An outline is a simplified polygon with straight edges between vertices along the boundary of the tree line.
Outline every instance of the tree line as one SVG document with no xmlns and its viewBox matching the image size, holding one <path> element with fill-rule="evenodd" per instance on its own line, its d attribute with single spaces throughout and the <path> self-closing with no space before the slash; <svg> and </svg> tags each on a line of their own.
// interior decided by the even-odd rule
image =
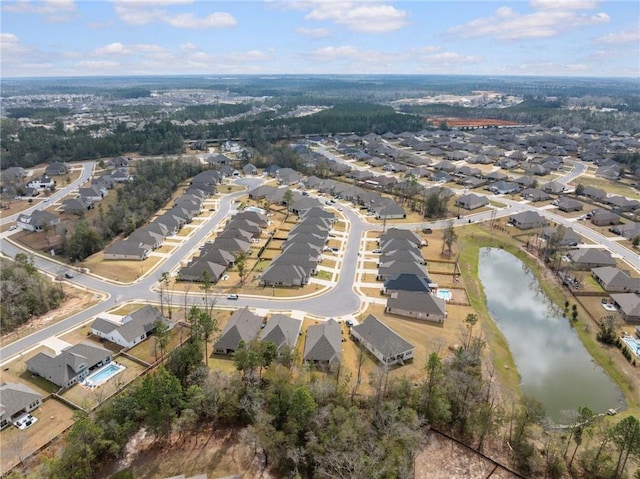
<svg viewBox="0 0 640 479">
<path fill-rule="evenodd" d="M 103 249 L 105 245 L 117 236 L 128 236 L 137 228 L 144 225 L 165 205 L 182 181 L 194 176 L 201 171 L 201 166 L 194 163 L 174 160 L 164 161 L 143 160 L 136 162 L 134 180 L 116 188 L 117 202 L 109 205 L 106 209 L 99 203 L 97 208 L 98 213 L 91 222 L 81 217 L 74 225 L 73 231 L 63 230 L 61 242 L 56 251 L 72 261 L 81 261 L 87 257 Z"/>
<path fill-rule="evenodd" d="M 549 431 L 541 436 L 539 425 L 544 422 L 545 412 L 539 402 L 524 396 L 520 401 L 502 398 L 496 389 L 492 370 L 482 366 L 483 338 L 473 332 L 478 317 L 472 313 L 466 318 L 460 346 L 445 360 L 435 351 L 428 356 L 423 379 L 415 382 L 405 377 L 391 377 L 388 367 L 380 367 L 368 377 L 369 392 L 362 392 L 362 358 L 366 353 L 361 348 L 357 381 L 348 374 L 318 375 L 305 373 L 293 351 L 277 352 L 274 343 L 253 342 L 241 345 L 234 357 L 236 372 L 211 371 L 203 362 L 203 348 L 212 333 L 217 330 L 217 322 L 204 310 L 193 307 L 187 316 L 194 332 L 185 345 L 169 353 L 164 365 L 146 376 L 91 415 L 81 414 L 67 437 L 66 446 L 58 457 L 46 460 L 38 474 L 49 479 L 97 478 L 102 468 L 120 457 L 129 438 L 143 426 L 157 442 L 182 441 L 204 429 L 216 430 L 239 429 L 240 440 L 254 461 L 281 477 L 340 478 L 413 478 L 414 457 L 424 448 L 430 426 L 443 431 L 479 451 L 492 451 L 501 443 L 512 467 L 527 477 L 561 478 L 569 471 L 573 477 L 616 479 L 634 474 L 631 465 L 640 458 L 640 420 L 630 415 L 615 424 L 598 417 L 585 407 L 576 411 L 568 428 L 560 432 Z"/>
<path fill-rule="evenodd" d="M 13 261 L 0 257 L 0 326 L 3 332 L 8 332 L 23 324 L 33 317 L 41 315 L 59 306 L 64 298 L 64 293 L 60 284 L 54 283 L 38 271 L 30 257 L 23 253 L 18 253 Z"/>
</svg>

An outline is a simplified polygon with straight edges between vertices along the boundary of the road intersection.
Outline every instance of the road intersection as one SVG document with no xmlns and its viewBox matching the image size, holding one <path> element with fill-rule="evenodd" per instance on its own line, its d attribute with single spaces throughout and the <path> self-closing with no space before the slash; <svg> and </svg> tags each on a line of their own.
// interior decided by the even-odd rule
<svg viewBox="0 0 640 479">
<path fill-rule="evenodd" d="M 59 335 L 84 323 L 97 315 L 125 302 L 159 302 L 158 285 L 161 271 L 174 271 L 185 257 L 207 238 L 213 228 L 235 211 L 237 198 L 244 195 L 245 190 L 223 196 L 220 200 L 216 211 L 181 244 L 174 253 L 167 257 L 152 271 L 130 284 L 124 284 L 86 273 L 77 273 L 71 281 L 74 285 L 96 293 L 101 300 L 98 304 L 53 324 L 0 348 L 0 364 L 39 345 L 48 338 Z M 362 240 L 367 231 L 382 231 L 382 225 L 371 224 L 358 210 L 342 205 L 340 213 L 346 222 L 348 234 L 346 244 L 340 255 L 340 275 L 332 287 L 302 297 L 286 298 L 240 295 L 238 300 L 229 300 L 224 296 L 217 297 L 217 305 L 221 307 L 237 307 L 250 306 L 257 309 L 270 310 L 289 310 L 322 318 L 350 318 L 366 305 L 368 298 L 358 291 L 356 287 Z M 525 201 L 517 201 L 501 195 L 490 195 L 489 199 L 507 205 L 501 208 L 468 215 L 459 218 L 414 224 L 393 224 L 392 226 L 405 229 L 419 230 L 423 228 L 442 229 L 452 222 L 456 226 L 495 219 L 523 211 L 536 211 L 555 223 L 574 228 L 576 232 L 608 249 L 640 273 L 640 257 L 629 249 L 572 219 L 558 215 L 547 209 L 536 207 Z M 44 208 L 61 199 L 90 178 L 94 166 L 94 162 L 85 162 L 81 176 L 76 181 L 55 193 L 49 203 L 41 203 L 30 208 L 26 212 Z M 34 261 L 37 269 L 54 277 L 67 265 L 44 255 L 34 254 Z M 13 258 L 17 253 L 28 252 L 9 239 L 11 232 L 1 234 L 0 251 L 4 256 Z M 586 171 L 586 167 L 576 161 L 571 171 L 557 181 L 565 184 L 573 180 Z M 251 189 L 262 184 L 264 180 L 258 177 L 235 179 L 235 183 Z M 202 304 L 202 292 L 187 294 L 189 304 Z M 2 219 L 3 224 L 15 221 L 17 215 Z"/>
</svg>

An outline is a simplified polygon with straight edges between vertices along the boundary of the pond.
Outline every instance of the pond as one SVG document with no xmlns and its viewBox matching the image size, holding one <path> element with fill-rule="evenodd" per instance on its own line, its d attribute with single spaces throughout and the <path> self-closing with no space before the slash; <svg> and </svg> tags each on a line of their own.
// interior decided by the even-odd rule
<svg viewBox="0 0 640 479">
<path fill-rule="evenodd" d="M 548 418 L 555 424 L 567 423 L 567 413 L 585 405 L 598 414 L 611 408 L 618 408 L 624 405 L 621 391 L 603 370 L 594 361 L 561 311 L 541 290 L 535 276 L 519 259 L 504 250 L 493 248 L 482 248 L 480 252 L 479 277 L 483 287 L 489 312 L 507 341 L 520 376 L 522 393 L 537 399 L 545 406 Z"/>
</svg>

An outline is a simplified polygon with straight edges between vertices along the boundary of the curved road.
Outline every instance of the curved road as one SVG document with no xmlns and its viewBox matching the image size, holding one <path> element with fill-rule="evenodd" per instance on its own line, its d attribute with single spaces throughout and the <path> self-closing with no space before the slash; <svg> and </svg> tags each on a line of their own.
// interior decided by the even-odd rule
<svg viewBox="0 0 640 479">
<path fill-rule="evenodd" d="M 111 308 L 117 303 L 129 301 L 158 301 L 158 292 L 153 289 L 158 283 L 159 271 L 171 271 L 179 265 L 182 259 L 207 237 L 212 229 L 234 210 L 234 200 L 246 192 L 236 192 L 220 199 L 217 211 L 199 228 L 169 257 L 154 270 L 132 284 L 121 284 L 88 274 L 77 273 L 72 282 L 81 287 L 101 293 L 104 298 L 99 304 L 0 348 L 0 363 L 35 346 L 47 338 L 64 332 Z M 328 291 L 302 298 L 278 298 L 241 296 L 238 300 L 229 301 L 223 296 L 217 298 L 217 305 L 238 307 L 249 306 L 262 309 L 276 309 L 284 307 L 323 317 L 351 315 L 361 307 L 361 297 L 354 291 L 361 239 L 366 231 L 381 230 L 382 226 L 369 223 L 355 210 L 346 206 L 341 213 L 346 217 L 348 226 L 348 238 L 346 246 L 341 252 L 341 264 L 339 278 L 336 284 Z M 475 222 L 488 220 L 527 210 L 537 211 L 554 222 L 573 227 L 576 232 L 604 246 L 624 259 L 631 266 L 640 272 L 640 259 L 637 254 L 583 225 L 543 209 L 502 196 L 492 195 L 491 199 L 506 204 L 505 208 L 468 215 L 459 219 L 414 224 L 392 225 L 406 229 L 418 229 L 424 227 L 442 229 L 451 221 L 457 226 L 467 224 L 469 220 Z M 93 168 L 93 162 L 83 163 L 83 173 L 79 179 L 67 187 L 55 193 L 49 202 L 39 204 L 28 210 L 41 209 L 58 200 L 89 178 Z M 51 258 L 41 255 L 35 255 L 35 264 L 40 270 L 55 276 L 67 266 Z M 12 257 L 23 250 L 11 241 L 1 241 L 0 248 L 2 254 Z M 573 170 L 558 181 L 566 184 L 585 172 L 586 166 L 575 162 Z M 251 189 L 264 182 L 259 178 L 243 178 L 235 182 Z M 192 293 L 188 296 L 190 304 L 200 304 L 202 300 L 201 293 Z M 2 223 L 14 221 L 17 215 L 3 219 Z M 3 238 L 9 237 L 9 233 L 2 233 Z"/>
</svg>

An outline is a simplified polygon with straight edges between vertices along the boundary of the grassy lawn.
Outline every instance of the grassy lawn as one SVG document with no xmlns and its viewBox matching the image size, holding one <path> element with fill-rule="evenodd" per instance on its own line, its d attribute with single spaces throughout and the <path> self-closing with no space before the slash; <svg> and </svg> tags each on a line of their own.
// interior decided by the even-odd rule
<svg viewBox="0 0 640 479">
<path fill-rule="evenodd" d="M 333 276 L 333 274 L 327 271 L 321 270 L 320 269 L 317 273 L 316 278 L 323 280 L 331 280 Z"/>
<path fill-rule="evenodd" d="M 55 385 L 44 379 L 33 375 L 26 368 L 26 361 L 41 352 L 53 354 L 52 350 L 44 346 L 39 347 L 27 353 L 20 356 L 12 361 L 0 371 L 0 383 L 11 382 L 23 383 L 27 385 L 43 395 L 47 395 L 51 393 L 56 392 L 59 388 Z"/>
<path fill-rule="evenodd" d="M 0 444 L 2 444 L 2 454 L 0 454 L 0 473 L 3 474 L 31 454 L 60 434 L 73 423 L 73 410 L 59 401 L 53 398 L 43 402 L 41 406 L 30 413 L 39 420 L 27 430 L 20 430 L 14 427 L 9 427 L 0 432 Z"/>
<path fill-rule="evenodd" d="M 87 268 L 94 274 L 116 281 L 127 283 L 132 282 L 138 278 L 141 274 L 143 275 L 153 269 L 163 259 L 159 257 L 150 257 L 143 261 L 109 260 L 104 260 L 104 256 L 103 252 L 99 252 L 79 263 L 80 267 Z"/>
<path fill-rule="evenodd" d="M 640 199 L 640 194 L 638 190 L 629 185 L 619 181 L 613 181 L 595 177 L 596 176 L 590 176 L 582 175 L 572 184 L 576 187 L 578 183 L 584 186 L 591 186 L 605 190 L 607 193 L 620 195 L 634 199 Z"/>
<path fill-rule="evenodd" d="M 345 232 L 346 230 L 346 224 L 344 221 L 341 220 L 337 221 L 336 221 L 331 228 L 337 232 Z"/>
<path fill-rule="evenodd" d="M 153 252 L 162 253 L 169 253 L 173 252 L 176 248 L 176 246 L 172 245 L 164 245 L 159 248 L 158 248 Z"/>
<path fill-rule="evenodd" d="M 153 334 L 145 340 L 128 351 L 129 354 L 147 363 L 153 363 L 156 359 L 160 357 L 160 351 L 156 344 L 156 338 Z M 180 325 L 176 325 L 170 332 L 170 340 L 167 348 L 164 354 L 169 354 L 172 350 L 176 348 L 180 341 L 186 339 L 190 333 L 189 329 Z"/>
</svg>

